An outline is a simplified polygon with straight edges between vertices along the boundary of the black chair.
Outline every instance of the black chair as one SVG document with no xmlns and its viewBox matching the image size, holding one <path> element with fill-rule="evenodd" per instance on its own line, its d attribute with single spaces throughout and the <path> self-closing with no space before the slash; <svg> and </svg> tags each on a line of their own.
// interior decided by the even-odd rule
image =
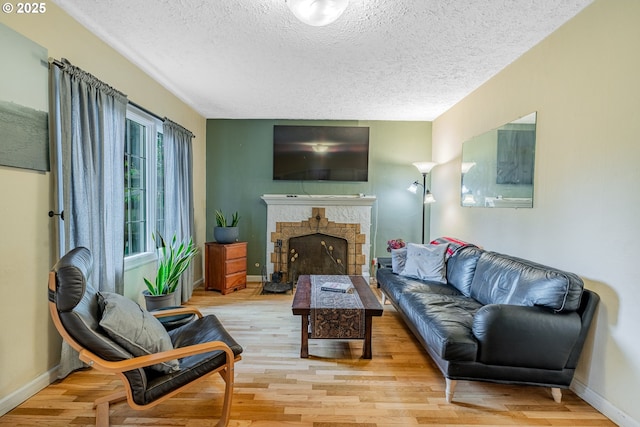
<svg viewBox="0 0 640 427">
<path fill-rule="evenodd" d="M 124 400 L 134 409 L 142 410 L 150 408 L 180 392 L 185 388 L 218 372 L 225 382 L 225 390 L 222 413 L 217 426 L 226 426 L 229 419 L 233 391 L 234 363 L 241 359 L 242 348 L 229 334 L 214 315 L 203 316 L 197 309 L 184 307 L 152 313 L 154 317 L 170 316 L 186 313 L 195 313 L 195 320 L 171 331 L 164 331 L 170 338 L 169 350 L 136 355 L 110 330 L 100 325 L 105 319 L 105 296 L 88 283 L 92 266 L 92 257 L 88 248 L 80 247 L 70 251 L 54 266 L 49 277 L 49 304 L 51 316 L 58 331 L 66 342 L 79 353 L 81 361 L 98 370 L 117 374 L 125 385 L 123 389 L 95 400 L 97 426 L 109 426 L 109 404 Z M 157 320 L 130 300 L 123 301 L 122 306 L 135 308 L 129 314 L 141 317 L 145 323 L 144 330 Z M 157 366 L 172 363 L 171 372 L 160 372 Z M 140 344 L 133 340 L 130 344 L 136 346 Z"/>
</svg>

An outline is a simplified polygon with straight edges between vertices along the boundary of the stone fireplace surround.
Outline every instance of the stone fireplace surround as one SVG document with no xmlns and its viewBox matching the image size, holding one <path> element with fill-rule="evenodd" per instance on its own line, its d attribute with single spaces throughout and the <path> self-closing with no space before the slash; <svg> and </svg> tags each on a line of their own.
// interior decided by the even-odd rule
<svg viewBox="0 0 640 427">
<path fill-rule="evenodd" d="M 268 278 L 275 270 L 275 266 L 278 260 L 275 250 L 277 240 L 282 239 L 282 253 L 280 261 L 280 270 L 287 273 L 289 247 L 288 238 L 320 233 L 345 239 L 348 244 L 348 260 L 347 273 L 351 275 L 362 275 L 368 282 L 370 274 L 370 255 L 371 209 L 377 197 L 366 195 L 283 195 L 265 194 L 261 198 L 267 205 L 266 267 Z"/>
</svg>

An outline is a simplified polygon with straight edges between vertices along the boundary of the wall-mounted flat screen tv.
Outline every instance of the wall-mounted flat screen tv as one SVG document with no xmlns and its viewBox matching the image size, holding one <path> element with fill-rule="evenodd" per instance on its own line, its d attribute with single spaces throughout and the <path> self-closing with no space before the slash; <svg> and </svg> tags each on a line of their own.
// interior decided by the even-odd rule
<svg viewBox="0 0 640 427">
<path fill-rule="evenodd" d="M 273 152 L 273 180 L 347 181 L 368 182 L 369 127 L 325 126 L 300 126 L 274 125 Z"/>
</svg>

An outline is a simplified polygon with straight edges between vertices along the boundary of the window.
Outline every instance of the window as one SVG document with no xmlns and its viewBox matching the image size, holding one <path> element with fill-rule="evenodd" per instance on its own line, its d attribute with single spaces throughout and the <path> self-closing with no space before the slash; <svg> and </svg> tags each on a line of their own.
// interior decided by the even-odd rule
<svg viewBox="0 0 640 427">
<path fill-rule="evenodd" d="M 124 226 L 125 240 L 125 266 L 129 268 L 148 262 L 155 258 L 155 247 L 151 236 L 164 226 L 164 167 L 162 122 L 134 107 L 129 104 L 126 116 L 124 170 L 125 176 L 125 221 Z"/>
</svg>

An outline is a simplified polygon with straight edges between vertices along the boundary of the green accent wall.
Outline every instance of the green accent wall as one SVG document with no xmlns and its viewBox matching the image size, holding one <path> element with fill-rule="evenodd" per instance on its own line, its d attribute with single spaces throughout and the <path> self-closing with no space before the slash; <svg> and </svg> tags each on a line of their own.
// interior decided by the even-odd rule
<svg viewBox="0 0 640 427">
<path fill-rule="evenodd" d="M 264 194 L 315 194 L 352 195 L 361 193 L 376 196 L 377 200 L 372 209 L 371 250 L 372 257 L 388 256 L 386 249 L 386 241 L 393 238 L 402 238 L 408 241 L 420 242 L 422 206 L 421 197 L 406 190 L 413 181 L 423 179 L 411 162 L 431 160 L 431 122 L 363 121 L 316 121 L 208 119 L 207 123 L 206 150 L 206 241 L 213 241 L 213 228 L 215 224 L 215 210 L 220 209 L 229 216 L 236 210 L 240 213 L 240 240 L 248 242 L 248 275 L 259 275 L 265 262 L 266 242 L 266 204 L 259 198 Z M 273 125 L 306 125 L 363 126 L 370 127 L 369 181 L 360 183 L 344 182 L 276 181 L 272 180 L 272 163 Z M 429 205 L 427 205 L 425 240 L 429 240 Z"/>
</svg>

